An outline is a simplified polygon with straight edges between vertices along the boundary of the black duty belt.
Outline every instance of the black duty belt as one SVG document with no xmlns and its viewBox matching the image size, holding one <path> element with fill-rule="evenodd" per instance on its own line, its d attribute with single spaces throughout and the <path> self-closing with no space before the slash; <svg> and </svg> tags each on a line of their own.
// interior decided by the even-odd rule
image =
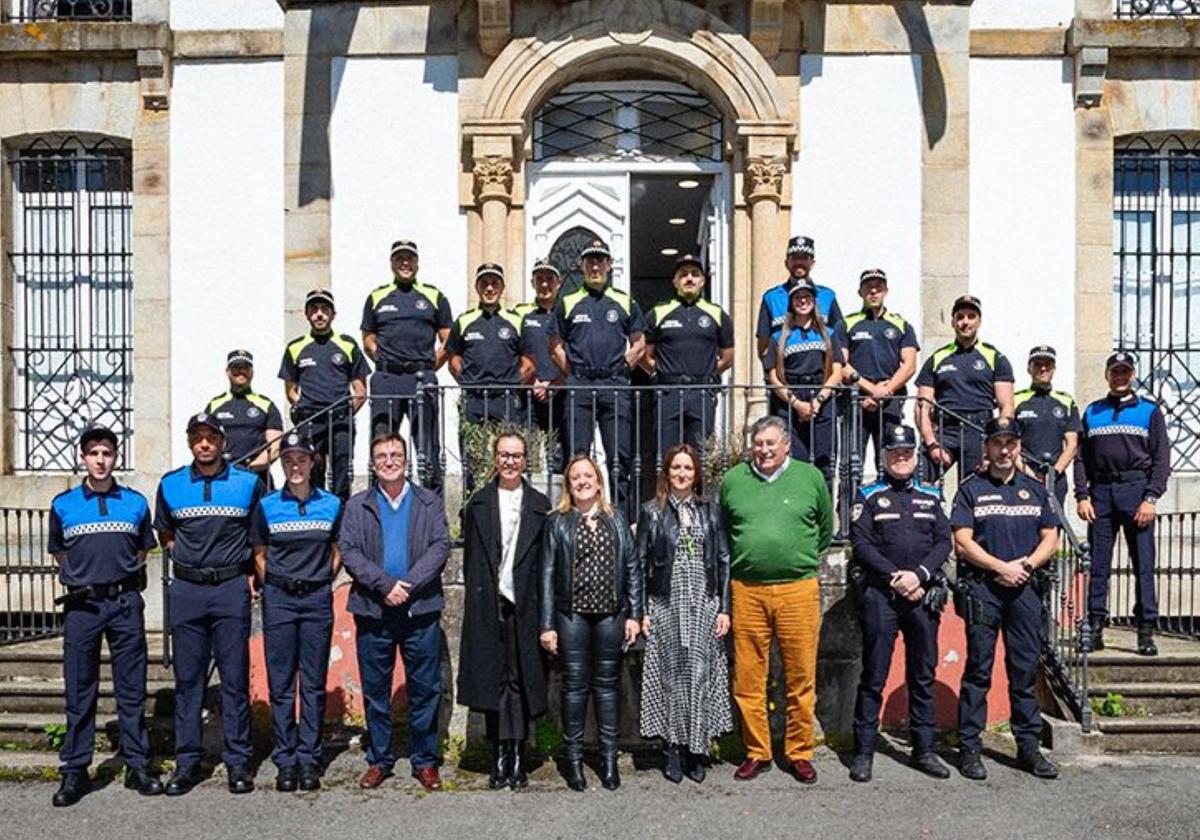
<svg viewBox="0 0 1200 840">
<path fill-rule="evenodd" d="M 578 367 L 572 367 L 572 374 L 580 380 L 591 381 L 605 380 L 624 377 L 628 378 L 629 368 L 624 363 L 611 368 L 605 369 Z"/>
<path fill-rule="evenodd" d="M 658 383 L 664 385 L 704 385 L 713 383 L 713 376 L 707 375 L 666 374 L 659 373 L 657 379 Z"/>
<path fill-rule="evenodd" d="M 785 377 L 788 385 L 792 387 L 803 386 L 810 386 L 823 384 L 826 378 L 824 374 L 818 373 L 817 374 L 797 375 L 789 375 Z"/>
<path fill-rule="evenodd" d="M 956 428 L 960 427 L 965 423 L 972 423 L 978 425 L 985 425 L 992 417 L 991 409 L 967 411 L 950 408 L 945 408 L 945 410 L 939 413 L 939 421 L 942 426 Z"/>
<path fill-rule="evenodd" d="M 1147 470 L 1126 470 L 1124 471 L 1098 472 L 1092 482 L 1096 484 L 1107 484 L 1140 481 L 1147 481 L 1149 477 Z"/>
<path fill-rule="evenodd" d="M 376 363 L 376 370 L 394 374 L 410 374 L 432 370 L 432 365 L 427 362 L 398 362 L 380 361 Z"/>
<path fill-rule="evenodd" d="M 144 590 L 146 583 L 145 569 L 141 570 L 115 582 L 104 584 L 95 584 L 83 586 L 68 586 L 66 594 L 55 599 L 55 603 L 62 604 L 69 602 L 109 600 L 127 592 Z"/>
<path fill-rule="evenodd" d="M 191 583 L 209 585 L 216 585 L 246 574 L 246 568 L 242 565 L 198 568 L 186 567 L 173 563 L 173 573 L 175 578 Z"/>
<path fill-rule="evenodd" d="M 305 595 L 323 588 L 331 583 L 331 579 L 312 581 L 289 578 L 268 571 L 265 576 L 265 583 L 294 595 Z"/>
</svg>

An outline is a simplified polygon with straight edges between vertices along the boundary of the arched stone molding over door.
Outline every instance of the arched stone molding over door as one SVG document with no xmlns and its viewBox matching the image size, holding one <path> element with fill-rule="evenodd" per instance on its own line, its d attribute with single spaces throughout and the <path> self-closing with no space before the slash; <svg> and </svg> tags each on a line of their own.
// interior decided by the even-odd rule
<svg viewBox="0 0 1200 840">
<path fill-rule="evenodd" d="M 524 162 L 531 157 L 530 130 L 535 111 L 551 94 L 580 79 L 629 78 L 631 73 L 683 83 L 704 95 L 721 110 L 727 129 L 723 160 L 732 166 L 735 202 L 732 219 L 732 316 L 736 324 L 739 350 L 733 376 L 740 382 L 754 381 L 753 320 L 755 302 L 772 283 L 780 265 L 785 229 L 779 219 L 790 206 L 790 163 L 796 136 L 796 101 L 784 95 L 770 64 L 743 34 L 699 7 L 677 0 L 605 2 L 601 0 L 579 0 L 546 17 L 531 36 L 512 39 L 473 86 L 475 94 L 463 96 L 462 124 L 463 168 L 460 180 L 460 202 L 469 215 L 469 265 L 484 261 L 503 262 L 516 277 L 525 263 Z"/>
</svg>

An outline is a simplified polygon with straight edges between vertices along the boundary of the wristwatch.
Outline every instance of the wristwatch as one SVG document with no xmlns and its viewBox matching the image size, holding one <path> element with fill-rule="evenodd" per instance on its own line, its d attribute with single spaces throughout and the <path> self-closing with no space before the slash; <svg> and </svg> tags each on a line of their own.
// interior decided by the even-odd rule
<svg viewBox="0 0 1200 840">
<path fill-rule="evenodd" d="M 1028 574 L 1032 574 L 1034 571 L 1034 567 L 1030 564 L 1028 560 L 1022 560 L 1021 563 L 1022 567 Z"/>
</svg>

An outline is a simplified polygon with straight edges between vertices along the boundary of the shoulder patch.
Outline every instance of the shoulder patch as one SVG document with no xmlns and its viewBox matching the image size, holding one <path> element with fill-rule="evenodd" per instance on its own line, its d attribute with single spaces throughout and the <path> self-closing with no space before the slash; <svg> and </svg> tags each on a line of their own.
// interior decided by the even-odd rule
<svg viewBox="0 0 1200 840">
<path fill-rule="evenodd" d="M 295 339 L 288 344 L 287 349 L 287 353 L 294 363 L 297 360 L 301 352 L 314 340 L 310 334 L 306 334 Z"/>
<path fill-rule="evenodd" d="M 867 486 L 863 487 L 860 492 L 862 493 L 864 499 L 868 499 L 872 496 L 886 489 L 888 485 L 883 482 L 877 482 Z"/>
</svg>

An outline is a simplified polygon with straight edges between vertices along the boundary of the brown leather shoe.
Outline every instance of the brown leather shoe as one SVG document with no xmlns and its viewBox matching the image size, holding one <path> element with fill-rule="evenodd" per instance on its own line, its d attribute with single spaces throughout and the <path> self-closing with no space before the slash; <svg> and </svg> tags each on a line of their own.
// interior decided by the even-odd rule
<svg viewBox="0 0 1200 840">
<path fill-rule="evenodd" d="M 386 778 L 391 775 L 390 771 L 381 766 L 375 765 L 371 765 L 361 777 L 359 783 L 360 787 L 364 789 L 373 789 L 379 787 Z"/>
<path fill-rule="evenodd" d="M 791 761 L 791 768 L 794 776 L 800 783 L 808 785 L 815 784 L 817 780 L 817 771 L 809 760 L 801 759 L 796 759 Z"/>
<path fill-rule="evenodd" d="M 413 769 L 413 776 L 427 791 L 435 791 L 441 789 L 441 782 L 439 772 L 437 766 L 429 766 Z"/>
<path fill-rule="evenodd" d="M 761 774 L 771 769 L 771 762 L 768 760 L 760 760 L 748 758 L 737 768 L 734 774 L 735 780 L 744 781 L 752 780 Z"/>
</svg>

